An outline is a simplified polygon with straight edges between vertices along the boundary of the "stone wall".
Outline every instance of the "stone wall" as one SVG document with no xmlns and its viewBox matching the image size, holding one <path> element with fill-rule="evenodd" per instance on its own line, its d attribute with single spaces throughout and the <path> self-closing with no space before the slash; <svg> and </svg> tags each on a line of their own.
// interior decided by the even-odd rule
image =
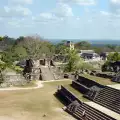
<svg viewBox="0 0 120 120">
<path fill-rule="evenodd" d="M 4 77 L 4 83 L 1 84 L 0 87 L 4 87 L 17 86 L 21 86 L 27 84 L 28 81 L 20 74 L 15 74 L 17 75 L 3 75 Z"/>
</svg>

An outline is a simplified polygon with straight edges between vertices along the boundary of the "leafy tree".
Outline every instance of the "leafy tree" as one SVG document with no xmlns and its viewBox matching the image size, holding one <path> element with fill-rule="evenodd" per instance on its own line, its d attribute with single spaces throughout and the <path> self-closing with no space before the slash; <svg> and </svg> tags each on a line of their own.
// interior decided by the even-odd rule
<svg viewBox="0 0 120 120">
<path fill-rule="evenodd" d="M 74 71 L 78 69 L 78 65 L 80 61 L 80 58 L 75 50 L 69 50 L 67 55 L 68 59 L 68 62 L 65 66 L 65 67 L 64 71 L 69 72 L 70 72 Z"/>
<path fill-rule="evenodd" d="M 113 70 L 114 69 L 115 72 L 117 70 L 116 67 L 111 65 L 111 62 L 115 62 L 120 60 L 120 54 L 117 52 L 113 53 L 110 53 L 107 58 L 107 60 L 102 67 L 102 71 L 112 71 L 110 70 L 112 66 Z"/>
<path fill-rule="evenodd" d="M 3 37 L 0 37 L 0 41 L 4 40 L 3 39 Z"/>
<path fill-rule="evenodd" d="M 11 56 L 14 58 L 16 58 L 16 60 L 20 60 L 25 58 L 26 56 L 27 58 L 27 53 L 25 48 L 21 46 L 16 46 L 13 50 L 12 52 L 15 53 Z"/>
<path fill-rule="evenodd" d="M 120 54 L 117 52 L 113 53 L 110 53 L 107 58 L 108 61 L 119 61 L 120 59 Z"/>
<path fill-rule="evenodd" d="M 64 54 L 65 54 L 65 51 L 67 47 L 66 45 L 65 47 L 65 43 L 68 41 L 64 40 L 62 41 L 55 46 L 55 53 L 57 54 L 61 54 L 59 53 Z"/>
<path fill-rule="evenodd" d="M 94 51 L 99 54 L 103 52 L 102 47 L 93 47 Z"/>
<path fill-rule="evenodd" d="M 107 45 L 105 46 L 111 50 L 111 51 L 115 51 L 116 47 L 115 45 Z"/>
<path fill-rule="evenodd" d="M 90 49 L 91 48 L 91 44 L 89 42 L 85 41 L 82 41 L 75 44 L 75 46 L 76 49 Z"/>
<path fill-rule="evenodd" d="M 55 49 L 54 44 L 53 46 L 50 42 L 43 40 L 41 40 L 41 38 L 37 36 L 30 36 L 26 37 L 20 36 L 9 49 L 6 50 L 3 55 L 2 58 L 3 61 L 9 63 L 17 60 L 18 61 L 23 59 L 32 57 L 34 58 L 38 58 L 42 57 L 42 54 L 44 54 L 48 56 L 52 56 L 54 53 Z M 6 39 L 8 38 L 7 36 Z"/>
<path fill-rule="evenodd" d="M 4 52 L 2 55 L 1 61 L 2 60 L 4 62 L 11 64 L 12 64 L 13 59 L 12 56 L 12 52 Z"/>
<path fill-rule="evenodd" d="M 8 49 L 14 44 L 15 40 L 14 38 L 11 38 L 7 36 L 3 36 L 5 37 L 0 37 L 0 50 L 2 50 L 3 51 Z"/>
</svg>

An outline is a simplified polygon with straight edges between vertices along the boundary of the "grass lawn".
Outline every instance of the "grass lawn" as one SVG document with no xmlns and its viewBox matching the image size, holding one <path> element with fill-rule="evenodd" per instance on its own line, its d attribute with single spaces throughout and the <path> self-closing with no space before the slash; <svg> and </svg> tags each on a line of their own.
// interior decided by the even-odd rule
<svg viewBox="0 0 120 120">
<path fill-rule="evenodd" d="M 85 75 L 81 75 L 83 76 L 97 82 L 103 85 L 110 85 L 115 84 L 117 83 L 113 82 L 109 79 L 104 78 L 100 77 L 93 76 L 88 74 L 83 74 Z"/>
<path fill-rule="evenodd" d="M 58 85 L 66 85 L 71 84 L 71 81 L 69 80 L 65 80 L 67 81 L 60 81 L 55 82 L 43 83 L 44 86 L 41 88 L 33 90 L 29 90 L 13 91 L 1 91 L 0 94 L 0 119 L 3 120 L 73 120 L 75 119 L 61 109 L 63 106 L 55 96 L 54 98 L 54 92 L 55 94 Z M 46 114 L 46 117 L 43 117 L 44 114 Z"/>
<path fill-rule="evenodd" d="M 84 102 L 88 102 L 89 100 L 83 97 L 83 94 L 76 90 L 69 84 L 70 85 L 64 85 L 65 87 L 66 88 L 70 91 L 76 96 L 77 96 L 77 98 Z"/>
</svg>

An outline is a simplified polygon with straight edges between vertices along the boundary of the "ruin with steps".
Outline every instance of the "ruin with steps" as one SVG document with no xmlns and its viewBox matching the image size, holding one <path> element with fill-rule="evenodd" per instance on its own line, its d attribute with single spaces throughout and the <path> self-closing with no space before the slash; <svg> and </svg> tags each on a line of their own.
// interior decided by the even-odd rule
<svg viewBox="0 0 120 120">
<path fill-rule="evenodd" d="M 103 106 L 103 107 L 116 113 L 117 115 L 120 114 L 120 90 L 112 88 L 112 87 L 102 85 L 94 81 L 89 79 L 82 76 L 78 76 L 76 80 L 73 80 L 71 86 L 75 89 L 80 92 L 80 95 L 82 92 L 83 97 L 84 97 L 97 104 Z M 106 114 L 98 109 L 94 108 L 88 104 L 84 102 L 77 98 L 77 96 L 75 95 L 70 91 L 63 86 L 62 86 L 57 90 L 56 95 L 62 102 L 66 107 L 63 109 L 77 119 L 80 120 L 119 120 L 115 118 Z M 86 115 L 84 117 L 84 111 Z"/>
<path fill-rule="evenodd" d="M 26 60 L 26 63 L 24 68 L 23 75 L 26 79 L 33 80 L 57 80 L 62 78 L 62 74 L 58 67 L 54 65 L 53 61 L 50 59 L 44 59 L 36 60 L 28 59 L 30 60 Z"/>
<path fill-rule="evenodd" d="M 64 101 L 65 106 L 66 104 L 66 108 L 64 110 L 70 114 L 78 120 L 117 120 L 113 118 L 98 110 L 94 108 L 79 100 L 75 95 L 65 88 L 66 87 L 60 86 L 62 87 L 58 89 L 56 93 L 56 96 L 58 96 L 60 100 L 61 98 L 63 102 Z M 83 115 L 84 111 L 86 115 L 86 116 Z"/>
<path fill-rule="evenodd" d="M 79 91 L 84 93 L 84 97 L 88 98 L 88 99 L 93 101 L 107 108 L 120 114 L 120 90 L 115 89 L 110 87 L 101 85 L 98 83 L 94 81 L 93 81 L 81 76 L 79 76 L 78 80 L 72 82 L 72 86 L 76 89 L 79 90 Z M 77 89 L 80 88 L 82 89 Z"/>
</svg>

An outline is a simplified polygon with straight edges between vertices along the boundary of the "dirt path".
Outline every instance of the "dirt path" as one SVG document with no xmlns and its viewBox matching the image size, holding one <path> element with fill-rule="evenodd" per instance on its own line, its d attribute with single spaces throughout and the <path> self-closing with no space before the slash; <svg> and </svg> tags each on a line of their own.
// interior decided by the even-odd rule
<svg viewBox="0 0 120 120">
<path fill-rule="evenodd" d="M 51 80 L 47 81 L 49 80 L 45 81 L 42 81 L 42 83 L 51 82 L 64 81 L 70 81 L 70 79 L 63 79 L 61 80 Z"/>
<path fill-rule="evenodd" d="M 37 89 L 43 87 L 43 85 L 41 81 L 37 81 L 36 84 L 37 86 L 36 87 L 32 87 L 24 88 L 16 87 L 4 88 L 0 88 L 0 91 L 7 91 L 20 90 L 26 90 Z"/>
<path fill-rule="evenodd" d="M 36 84 L 38 86 L 34 87 L 29 87 L 25 88 L 15 87 L 4 88 L 0 88 L 0 91 L 8 91 L 21 90 L 28 90 L 42 88 L 43 87 L 43 83 L 50 82 L 64 81 L 68 80 L 70 79 L 64 79 L 62 80 L 57 80 L 43 81 L 37 81 Z"/>
</svg>

